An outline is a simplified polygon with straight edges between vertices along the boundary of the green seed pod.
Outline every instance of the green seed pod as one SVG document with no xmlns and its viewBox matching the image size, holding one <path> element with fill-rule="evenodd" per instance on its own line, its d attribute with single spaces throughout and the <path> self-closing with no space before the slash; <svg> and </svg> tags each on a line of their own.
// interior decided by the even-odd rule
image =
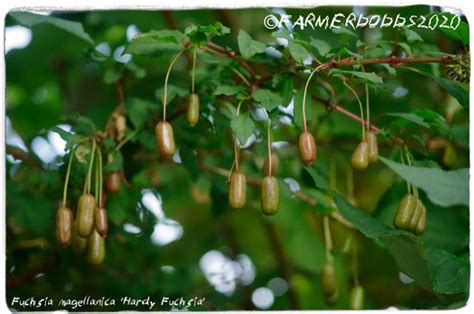
<svg viewBox="0 0 474 314">
<path fill-rule="evenodd" d="M 262 212 L 266 215 L 274 215 L 278 211 L 279 203 L 279 189 L 278 182 L 276 178 L 272 176 L 267 176 L 262 180 L 261 195 L 261 206 Z"/>
<path fill-rule="evenodd" d="M 426 207 L 422 204 L 421 209 L 422 213 L 415 230 L 415 233 L 418 235 L 422 235 L 424 232 L 426 227 L 427 213 Z"/>
<path fill-rule="evenodd" d="M 121 177 L 120 172 L 116 171 L 118 172 L 112 172 L 107 174 L 106 179 L 106 188 L 109 193 L 116 193 L 120 192 L 121 186 Z"/>
<path fill-rule="evenodd" d="M 410 221 L 415 209 L 416 205 L 416 199 L 412 194 L 408 193 L 402 199 L 399 205 L 399 207 L 394 220 L 394 226 L 399 229 L 407 229 L 409 226 Z"/>
<path fill-rule="evenodd" d="M 306 131 L 301 134 L 299 138 L 299 150 L 301 159 L 306 166 L 311 165 L 316 159 L 317 149 L 315 139 L 312 134 Z"/>
<path fill-rule="evenodd" d="M 379 153 L 378 149 L 377 136 L 373 131 L 368 131 L 366 135 L 367 137 L 368 148 L 369 152 L 368 153 L 369 159 L 369 163 L 374 163 L 378 161 Z"/>
<path fill-rule="evenodd" d="M 231 207 L 235 209 L 239 209 L 245 206 L 246 202 L 246 176 L 241 171 L 236 170 L 232 172 L 230 178 L 230 182 L 228 200 Z"/>
<path fill-rule="evenodd" d="M 90 194 L 83 194 L 79 199 L 77 215 L 77 222 L 78 232 L 79 236 L 84 237 L 89 237 L 93 231 L 94 225 L 94 214 L 96 206 L 96 202 L 94 196 Z"/>
<path fill-rule="evenodd" d="M 272 175 L 274 175 L 277 173 L 279 166 L 279 159 L 277 154 L 273 153 L 272 152 L 271 157 L 272 168 L 271 171 Z M 264 176 L 270 175 L 269 174 L 269 160 L 268 155 L 265 159 L 262 169 L 262 172 Z"/>
<path fill-rule="evenodd" d="M 105 257 L 105 239 L 102 237 L 100 235 L 95 229 L 89 238 L 88 243 L 88 252 L 87 259 L 90 264 L 97 265 L 102 263 Z"/>
<path fill-rule="evenodd" d="M 56 213 L 56 238 L 59 244 L 63 246 L 67 246 L 71 245 L 72 237 L 73 214 L 70 208 L 63 204 L 61 204 Z"/>
<path fill-rule="evenodd" d="M 160 153 L 165 157 L 169 158 L 173 156 L 176 148 L 175 143 L 173 130 L 172 125 L 165 121 L 161 121 L 156 125 L 155 136 L 156 134 L 157 145 Z"/>
<path fill-rule="evenodd" d="M 189 102 L 187 110 L 187 117 L 188 123 L 190 127 L 193 127 L 198 123 L 199 119 L 199 109 L 200 105 L 199 101 L 199 97 L 197 94 L 193 93 L 194 94 L 191 94 L 189 98 Z"/>
<path fill-rule="evenodd" d="M 366 169 L 369 163 L 369 146 L 367 142 L 365 141 L 361 141 L 356 148 L 352 155 L 351 162 L 351 163 L 354 168 L 362 170 L 362 169 Z"/>
<path fill-rule="evenodd" d="M 321 273 L 321 284 L 324 295 L 326 300 L 328 304 L 333 304 L 337 301 L 338 291 L 338 287 L 336 274 L 335 269 L 333 263 L 327 262 L 323 266 Z"/>
<path fill-rule="evenodd" d="M 108 225 L 107 212 L 105 208 L 96 208 L 95 213 L 95 228 L 99 234 L 103 237 L 106 237 L 108 232 Z"/>
<path fill-rule="evenodd" d="M 352 288 L 350 296 L 350 308 L 353 310 L 362 310 L 364 306 L 364 290 L 362 286 L 356 286 Z"/>
<path fill-rule="evenodd" d="M 80 236 L 79 235 L 77 231 L 77 221 L 73 223 L 72 236 L 72 247 L 74 252 L 79 255 L 83 253 L 87 247 L 88 239 Z"/>
<path fill-rule="evenodd" d="M 423 205 L 421 201 L 417 197 L 414 211 L 409 223 L 408 229 L 411 231 L 415 232 L 420 218 L 421 218 L 423 210 L 422 209 Z"/>
</svg>

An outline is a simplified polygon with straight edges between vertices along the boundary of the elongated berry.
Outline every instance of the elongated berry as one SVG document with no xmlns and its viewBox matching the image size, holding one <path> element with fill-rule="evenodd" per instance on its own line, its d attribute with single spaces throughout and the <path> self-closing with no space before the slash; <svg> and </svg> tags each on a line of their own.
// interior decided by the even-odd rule
<svg viewBox="0 0 474 314">
<path fill-rule="evenodd" d="M 399 207 L 394 219 L 394 224 L 396 228 L 401 229 L 408 229 L 410 221 L 413 215 L 416 205 L 416 198 L 411 194 L 409 193 L 404 196 L 400 202 Z"/>
<path fill-rule="evenodd" d="M 191 94 L 189 98 L 189 102 L 187 110 L 187 118 L 189 126 L 193 127 L 198 123 L 199 119 L 199 110 L 200 106 L 199 97 L 197 94 L 193 93 L 194 94 Z"/>
<path fill-rule="evenodd" d="M 96 208 L 95 213 L 95 228 L 99 234 L 103 237 L 106 237 L 108 232 L 108 223 L 107 212 L 105 208 Z"/>
<path fill-rule="evenodd" d="M 72 243 L 73 214 L 70 208 L 63 204 L 61 204 L 56 213 L 56 238 L 59 244 L 63 246 L 68 246 Z"/>
<path fill-rule="evenodd" d="M 421 210 L 422 208 L 422 213 L 415 230 L 415 233 L 418 235 L 422 235 L 424 232 L 426 227 L 427 217 L 427 212 L 426 207 L 422 204 Z"/>
<path fill-rule="evenodd" d="M 246 176 L 241 171 L 236 170 L 232 172 L 230 178 L 230 182 L 228 200 L 231 207 L 235 209 L 239 209 L 245 206 L 246 202 Z"/>
<path fill-rule="evenodd" d="M 277 154 L 273 153 L 271 155 L 271 171 L 272 175 L 275 175 L 277 173 L 279 166 L 279 159 Z M 262 170 L 263 175 L 265 176 L 269 175 L 269 160 L 268 156 L 267 156 L 264 161 L 263 165 Z"/>
<path fill-rule="evenodd" d="M 321 272 L 321 286 L 327 303 L 334 304 L 337 300 L 338 292 L 338 288 L 336 272 L 333 263 L 327 262 L 323 265 Z"/>
<path fill-rule="evenodd" d="M 368 153 L 369 159 L 369 163 L 374 163 L 378 161 L 379 153 L 378 147 L 377 136 L 373 131 L 368 131 L 366 135 L 367 137 L 368 148 L 369 152 Z"/>
<path fill-rule="evenodd" d="M 419 200 L 417 197 L 414 211 L 409 223 L 408 229 L 411 231 L 415 232 L 419 221 L 422 215 L 423 211 L 422 206 L 423 208 L 423 205 L 420 199 Z"/>
<path fill-rule="evenodd" d="M 316 143 L 314 138 L 312 134 L 306 131 L 301 134 L 299 138 L 299 150 L 301 159 L 306 166 L 310 165 L 315 162 L 316 159 L 317 149 Z"/>
<path fill-rule="evenodd" d="M 172 125 L 165 121 L 161 121 L 156 125 L 155 136 L 156 134 L 157 145 L 160 153 L 165 157 L 169 158 L 173 156 L 175 152 L 176 147 L 175 145 L 174 134 L 173 130 Z"/>
<path fill-rule="evenodd" d="M 350 308 L 353 310 L 362 310 L 364 306 L 364 290 L 362 286 L 356 286 L 352 288 L 350 296 Z"/>
<path fill-rule="evenodd" d="M 78 233 L 77 228 L 77 221 L 73 223 L 72 236 L 72 245 L 73 251 L 77 254 L 81 254 L 86 250 L 88 242 L 88 238 L 81 237 Z"/>
<path fill-rule="evenodd" d="M 96 265 L 100 264 L 104 261 L 105 257 L 105 239 L 102 237 L 100 235 L 95 229 L 90 236 L 88 240 L 88 250 L 87 259 L 90 264 Z"/>
<path fill-rule="evenodd" d="M 323 265 L 321 272 L 321 286 L 325 295 L 332 295 L 336 292 L 337 288 L 337 279 L 335 269 L 333 263 L 327 262 Z"/>
<path fill-rule="evenodd" d="M 267 176 L 262 180 L 261 193 L 261 208 L 263 213 L 267 215 L 274 215 L 278 211 L 279 203 L 279 187 L 278 182 L 276 178 L 272 176 Z"/>
<path fill-rule="evenodd" d="M 361 141 L 356 148 L 352 155 L 351 162 L 352 166 L 357 169 L 366 169 L 369 163 L 369 147 L 367 142 L 365 141 Z"/>
<path fill-rule="evenodd" d="M 94 196 L 90 194 L 83 194 L 80 198 L 78 203 L 77 220 L 78 235 L 82 237 L 89 237 L 93 231 L 94 225 L 94 214 L 96 206 L 96 202 Z"/>
<path fill-rule="evenodd" d="M 118 172 L 112 172 L 107 174 L 106 179 L 106 188 L 109 193 L 116 193 L 120 192 L 121 186 L 121 177 L 120 172 L 116 171 Z"/>
</svg>

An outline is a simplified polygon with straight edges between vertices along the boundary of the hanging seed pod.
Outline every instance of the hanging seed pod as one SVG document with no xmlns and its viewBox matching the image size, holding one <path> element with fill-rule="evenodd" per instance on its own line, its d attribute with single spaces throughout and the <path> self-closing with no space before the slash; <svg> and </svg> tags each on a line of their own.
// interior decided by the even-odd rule
<svg viewBox="0 0 474 314">
<path fill-rule="evenodd" d="M 325 298 L 326 302 L 329 304 L 333 304 L 337 302 L 338 294 L 338 287 L 336 274 L 334 266 L 332 262 L 326 262 L 323 266 L 321 273 L 321 285 Z"/>
<path fill-rule="evenodd" d="M 78 235 L 82 237 L 89 237 L 93 231 L 94 225 L 94 214 L 96 206 L 96 202 L 94 196 L 90 194 L 83 194 L 79 199 L 77 215 L 77 219 Z"/>
<path fill-rule="evenodd" d="M 415 230 L 415 233 L 418 235 L 422 235 L 424 232 L 426 227 L 427 213 L 426 207 L 422 204 L 421 209 L 422 213 Z"/>
<path fill-rule="evenodd" d="M 111 172 L 107 174 L 106 179 L 106 188 L 109 193 L 116 193 L 120 192 L 121 186 L 121 177 L 120 172 L 116 171 L 118 172 Z"/>
<path fill-rule="evenodd" d="M 278 182 L 276 178 L 272 176 L 267 176 L 262 180 L 261 195 L 261 206 L 262 212 L 266 215 L 274 215 L 278 211 L 279 203 L 279 189 Z"/>
<path fill-rule="evenodd" d="M 71 245 L 72 237 L 73 214 L 70 208 L 63 204 L 61 204 L 56 213 L 56 238 L 59 244 L 63 246 L 67 246 Z"/>
<path fill-rule="evenodd" d="M 274 176 L 277 172 L 279 167 L 279 159 L 277 154 L 273 153 L 271 155 L 271 164 L 272 164 L 271 168 L 271 172 Z M 268 155 L 265 159 L 265 160 L 262 167 L 262 172 L 264 176 L 268 176 L 269 174 L 269 160 Z"/>
<path fill-rule="evenodd" d="M 316 159 L 317 149 L 315 140 L 312 134 L 306 131 L 301 134 L 299 138 L 299 150 L 301 159 L 306 166 L 311 165 Z"/>
<path fill-rule="evenodd" d="M 369 146 L 367 142 L 365 141 L 361 141 L 356 148 L 352 155 L 351 162 L 351 163 L 354 168 L 362 170 L 362 169 L 366 169 L 369 163 Z"/>
<path fill-rule="evenodd" d="M 74 252 L 79 255 L 83 253 L 87 247 L 88 241 L 88 239 L 80 236 L 79 235 L 77 231 L 77 221 L 73 223 L 72 234 L 72 247 Z"/>
<path fill-rule="evenodd" d="M 88 252 L 87 259 L 90 264 L 97 265 L 102 263 L 105 257 L 105 239 L 102 237 L 100 235 L 96 230 L 94 230 L 88 240 Z"/>
<path fill-rule="evenodd" d="M 156 126 L 156 135 L 157 145 L 160 153 L 165 157 L 169 158 L 173 156 L 176 150 L 174 136 L 172 125 L 165 121 L 160 121 Z"/>
<path fill-rule="evenodd" d="M 372 131 L 368 131 L 366 135 L 367 137 L 368 149 L 368 153 L 369 163 L 374 163 L 378 161 L 379 152 L 378 151 L 377 135 Z"/>
<path fill-rule="evenodd" d="M 408 229 L 411 231 L 415 232 L 419 221 L 422 215 L 423 210 L 422 209 L 423 205 L 420 199 L 419 200 L 417 197 L 414 211 L 409 223 Z"/>
<path fill-rule="evenodd" d="M 350 296 L 350 308 L 353 310 L 362 310 L 364 306 L 364 291 L 363 287 L 359 285 L 352 288 Z"/>
<path fill-rule="evenodd" d="M 235 209 L 239 209 L 245 206 L 246 202 L 246 177 L 243 173 L 238 170 L 232 172 L 230 178 L 230 182 L 228 200 L 231 207 Z"/>
<path fill-rule="evenodd" d="M 409 226 L 411 218 L 413 215 L 416 205 L 416 199 L 412 194 L 408 193 L 402 199 L 399 205 L 399 206 L 398 210 L 394 219 L 394 226 L 399 229 L 407 229 Z"/>
<path fill-rule="evenodd" d="M 189 98 L 189 102 L 187 110 L 187 117 L 188 123 L 190 127 L 193 127 L 198 123 L 199 119 L 199 107 L 200 109 L 199 97 L 197 94 L 193 93 L 194 94 L 191 94 Z"/>
<path fill-rule="evenodd" d="M 108 225 L 107 212 L 105 208 L 96 208 L 95 213 L 95 228 L 99 234 L 103 237 L 106 237 L 108 232 Z"/>
</svg>

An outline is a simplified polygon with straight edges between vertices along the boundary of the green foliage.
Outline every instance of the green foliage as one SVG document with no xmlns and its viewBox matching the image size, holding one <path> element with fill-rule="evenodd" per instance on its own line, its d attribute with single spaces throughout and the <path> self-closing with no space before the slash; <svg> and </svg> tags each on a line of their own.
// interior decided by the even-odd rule
<svg viewBox="0 0 474 314">
<path fill-rule="evenodd" d="M 437 168 L 433 168 L 410 166 L 403 165 L 383 157 L 380 157 L 381 161 L 400 176 L 415 186 L 426 192 L 427 196 L 432 202 L 441 206 L 447 207 L 455 205 L 469 205 L 469 168 L 447 171 Z"/>
<path fill-rule="evenodd" d="M 254 56 L 255 54 L 259 54 L 264 52 L 266 47 L 267 46 L 263 43 L 252 39 L 252 38 L 246 31 L 242 30 L 239 31 L 238 39 L 238 43 L 239 49 L 242 55 L 245 59 L 248 59 Z"/>
<path fill-rule="evenodd" d="M 244 145 L 255 130 L 256 127 L 255 124 L 248 114 L 242 114 L 238 116 L 237 116 L 232 119 L 230 124 L 233 131 L 235 135 L 241 144 L 242 145 Z"/>
</svg>

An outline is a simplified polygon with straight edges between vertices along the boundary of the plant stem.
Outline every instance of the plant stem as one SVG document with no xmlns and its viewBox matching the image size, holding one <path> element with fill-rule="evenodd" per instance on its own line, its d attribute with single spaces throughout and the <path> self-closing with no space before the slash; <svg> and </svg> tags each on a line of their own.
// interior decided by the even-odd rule
<svg viewBox="0 0 474 314">
<path fill-rule="evenodd" d="M 96 145 L 96 143 L 95 139 L 92 139 L 92 146 L 91 157 L 89 163 L 89 168 L 84 188 L 83 194 L 88 193 L 90 193 L 91 178 L 93 161 L 94 161 L 94 157 Z"/>
<path fill-rule="evenodd" d="M 332 261 L 332 255 L 331 253 L 333 246 L 331 235 L 331 233 L 329 223 L 329 218 L 326 214 L 323 218 L 323 224 L 325 241 L 326 253 L 326 258 L 328 261 Z"/>
<path fill-rule="evenodd" d="M 232 172 L 234 165 L 236 169 L 239 170 L 239 150 L 240 150 L 237 144 L 237 139 L 234 134 L 233 138 L 234 140 L 234 162 L 232 166 L 231 171 Z M 244 99 L 238 103 L 238 105 L 236 111 L 236 117 L 238 117 L 240 113 L 240 109 L 242 102 L 243 104 Z"/>
<path fill-rule="evenodd" d="M 369 95 L 369 91 L 368 84 L 365 84 L 366 100 L 366 114 L 367 126 L 367 130 L 370 131 L 370 108 Z"/>
<path fill-rule="evenodd" d="M 236 69 L 232 67 L 230 67 L 231 70 L 240 77 L 240 78 L 247 86 L 251 87 L 251 83 L 245 78 L 245 76 Z"/>
<path fill-rule="evenodd" d="M 400 154 L 402 165 L 405 165 L 406 164 L 404 154 L 404 147 L 402 147 L 401 151 L 400 149 Z M 406 180 L 405 179 L 407 186 L 407 190 L 409 194 L 411 191 L 411 187 L 410 183 Z"/>
<path fill-rule="evenodd" d="M 165 79 L 164 87 L 163 106 L 163 121 L 166 121 L 166 113 L 167 97 L 167 93 L 168 81 L 171 70 L 177 60 L 181 55 L 184 51 L 184 49 L 180 51 L 179 51 L 172 60 L 169 67 L 168 68 L 167 73 Z"/>
<path fill-rule="evenodd" d="M 345 80 L 343 80 L 343 84 L 353 93 L 357 100 L 359 105 L 361 119 L 364 120 L 364 118 L 363 107 L 360 99 L 358 95 L 352 87 L 345 82 Z M 362 130 L 362 141 L 365 141 L 365 129 L 364 124 L 361 124 Z"/>
<path fill-rule="evenodd" d="M 306 109 L 306 97 L 309 84 L 311 80 L 314 75 L 322 66 L 321 64 L 320 66 L 316 67 L 310 74 L 306 82 L 303 95 L 302 108 L 303 118 L 303 122 L 304 132 L 307 132 L 307 126 Z"/>
<path fill-rule="evenodd" d="M 271 136 L 271 120 L 270 116 L 268 120 L 267 135 L 268 154 L 269 163 L 268 161 L 268 165 L 269 167 L 268 172 L 268 176 L 272 177 L 272 159 L 271 152 L 272 154 L 271 141 L 272 143 Z"/>
<path fill-rule="evenodd" d="M 67 168 L 65 182 L 64 181 L 63 198 L 63 205 L 66 206 L 67 196 L 67 191 L 70 174 L 71 169 L 72 165 L 72 161 L 74 156 L 75 148 L 75 147 L 71 150 L 70 154 Z"/>
<path fill-rule="evenodd" d="M 196 46 L 193 50 L 193 62 L 191 75 L 192 81 L 192 94 L 196 93 L 195 92 L 195 76 L 196 58 Z"/>
<path fill-rule="evenodd" d="M 104 205 L 102 205 L 102 201 L 103 181 L 103 166 L 102 153 L 100 149 L 100 147 L 98 147 L 97 152 L 98 161 L 99 177 L 99 182 L 98 197 L 97 195 L 98 199 L 99 208 L 100 208 Z"/>
</svg>

